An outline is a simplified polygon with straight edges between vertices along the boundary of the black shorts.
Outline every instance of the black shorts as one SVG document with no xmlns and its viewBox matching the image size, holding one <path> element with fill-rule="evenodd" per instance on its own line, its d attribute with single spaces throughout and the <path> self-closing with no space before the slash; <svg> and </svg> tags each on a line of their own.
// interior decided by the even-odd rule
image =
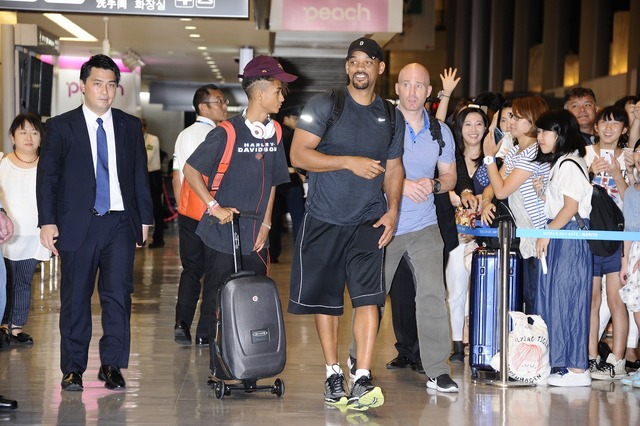
<svg viewBox="0 0 640 426">
<path fill-rule="evenodd" d="M 363 224 L 346 226 L 329 224 L 305 214 L 294 249 L 294 255 L 292 263 L 288 312 L 295 314 L 315 314 L 342 315 L 344 308 L 344 290 L 346 282 L 353 307 L 374 305 L 383 306 L 385 301 L 385 289 L 383 279 L 383 262 L 384 250 L 377 247 L 384 228 L 373 228 L 374 220 Z"/>
</svg>

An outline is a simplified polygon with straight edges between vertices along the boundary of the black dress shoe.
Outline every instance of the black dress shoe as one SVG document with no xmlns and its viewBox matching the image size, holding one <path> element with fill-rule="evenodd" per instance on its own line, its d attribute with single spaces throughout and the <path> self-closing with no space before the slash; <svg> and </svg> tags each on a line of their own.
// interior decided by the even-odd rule
<svg viewBox="0 0 640 426">
<path fill-rule="evenodd" d="M 124 379 L 121 373 L 119 368 L 112 366 L 106 365 L 102 365 L 99 370 L 98 379 L 105 382 L 105 387 L 112 390 L 120 389 L 125 388 L 126 384 Z"/>
<path fill-rule="evenodd" d="M 12 342 L 22 345 L 33 345 L 34 342 L 31 336 L 26 333 L 22 332 L 21 332 L 16 335 L 11 334 L 10 338 Z"/>
<path fill-rule="evenodd" d="M 0 410 L 11 410 L 15 409 L 19 406 L 18 405 L 17 401 L 6 398 L 1 395 L 0 396 Z"/>
<path fill-rule="evenodd" d="M 412 365 L 412 361 L 408 358 L 403 356 L 398 356 L 386 364 L 386 368 L 389 369 L 396 369 L 407 368 L 411 366 Z"/>
<path fill-rule="evenodd" d="M 191 337 L 190 333 L 189 328 L 184 322 L 178 322 L 174 327 L 174 339 L 176 343 L 183 345 L 191 345 Z"/>
<path fill-rule="evenodd" d="M 209 338 L 203 337 L 196 337 L 195 345 L 198 347 L 208 347 L 210 344 Z"/>
<path fill-rule="evenodd" d="M 62 389 L 65 391 L 82 391 L 83 387 L 82 374 L 78 372 L 70 372 L 65 374 L 61 383 Z"/>
<path fill-rule="evenodd" d="M 422 374 L 426 374 L 421 360 L 418 360 L 418 361 L 412 364 L 411 366 L 412 370 L 418 373 Z"/>
<path fill-rule="evenodd" d="M 156 248 L 161 248 L 165 246 L 165 245 L 164 241 L 154 241 L 153 243 L 149 244 L 149 248 L 153 249 Z"/>
</svg>

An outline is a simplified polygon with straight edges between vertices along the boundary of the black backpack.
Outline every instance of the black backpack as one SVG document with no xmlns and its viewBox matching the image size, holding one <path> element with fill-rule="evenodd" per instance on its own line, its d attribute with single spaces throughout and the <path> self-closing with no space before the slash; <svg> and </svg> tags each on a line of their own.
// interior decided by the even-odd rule
<svg viewBox="0 0 640 426">
<path fill-rule="evenodd" d="M 336 88 L 331 90 L 331 98 L 333 101 L 333 107 L 332 114 L 327 122 L 326 129 L 327 131 L 340 117 L 344 108 L 345 98 L 343 88 Z M 439 155 L 442 155 L 442 150 L 445 145 L 442 135 L 439 121 L 430 115 L 428 115 L 430 126 L 430 132 L 433 140 L 437 141 L 439 145 Z M 393 138 L 395 131 L 396 117 L 395 106 L 390 102 L 384 99 L 384 103 L 388 118 L 391 138 Z"/>
<path fill-rule="evenodd" d="M 623 213 L 604 188 L 592 182 L 593 192 L 591 200 L 590 229 L 608 231 L 624 231 L 624 217 Z M 592 252 L 598 256 L 607 257 L 613 255 L 619 248 L 622 243 L 621 241 L 599 240 L 588 240 Z M 580 228 L 585 228 L 583 220 L 576 212 L 575 216 Z M 589 179 L 577 162 L 571 159 L 568 159 L 564 161 L 570 161 L 577 165 L 589 181 Z"/>
</svg>

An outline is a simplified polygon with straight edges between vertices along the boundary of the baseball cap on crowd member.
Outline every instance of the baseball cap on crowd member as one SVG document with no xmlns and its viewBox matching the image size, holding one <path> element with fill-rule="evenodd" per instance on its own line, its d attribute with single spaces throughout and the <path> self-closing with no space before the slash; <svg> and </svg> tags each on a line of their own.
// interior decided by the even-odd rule
<svg viewBox="0 0 640 426">
<path fill-rule="evenodd" d="M 356 40 L 351 43 L 349 47 L 348 52 L 346 59 L 348 60 L 352 55 L 353 52 L 358 51 L 364 52 L 366 54 L 372 59 L 377 59 L 382 61 L 382 49 L 376 41 L 372 39 L 363 37 Z"/>
<path fill-rule="evenodd" d="M 264 55 L 260 55 L 252 59 L 245 67 L 242 74 L 239 75 L 240 78 L 247 79 L 261 77 L 272 77 L 287 83 L 295 81 L 298 77 L 292 74 L 286 73 L 280 63 L 273 57 Z"/>
</svg>

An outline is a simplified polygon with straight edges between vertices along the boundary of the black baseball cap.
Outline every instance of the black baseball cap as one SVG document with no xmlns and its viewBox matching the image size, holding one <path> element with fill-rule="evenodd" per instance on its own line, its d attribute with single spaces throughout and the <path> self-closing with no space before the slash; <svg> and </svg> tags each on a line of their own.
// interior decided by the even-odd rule
<svg viewBox="0 0 640 426">
<path fill-rule="evenodd" d="M 382 49 L 378 43 L 374 40 L 369 38 L 362 37 L 352 42 L 349 47 L 348 52 L 346 59 L 348 60 L 352 55 L 352 53 L 356 51 L 360 51 L 365 53 L 372 59 L 377 59 L 382 61 Z"/>
</svg>

